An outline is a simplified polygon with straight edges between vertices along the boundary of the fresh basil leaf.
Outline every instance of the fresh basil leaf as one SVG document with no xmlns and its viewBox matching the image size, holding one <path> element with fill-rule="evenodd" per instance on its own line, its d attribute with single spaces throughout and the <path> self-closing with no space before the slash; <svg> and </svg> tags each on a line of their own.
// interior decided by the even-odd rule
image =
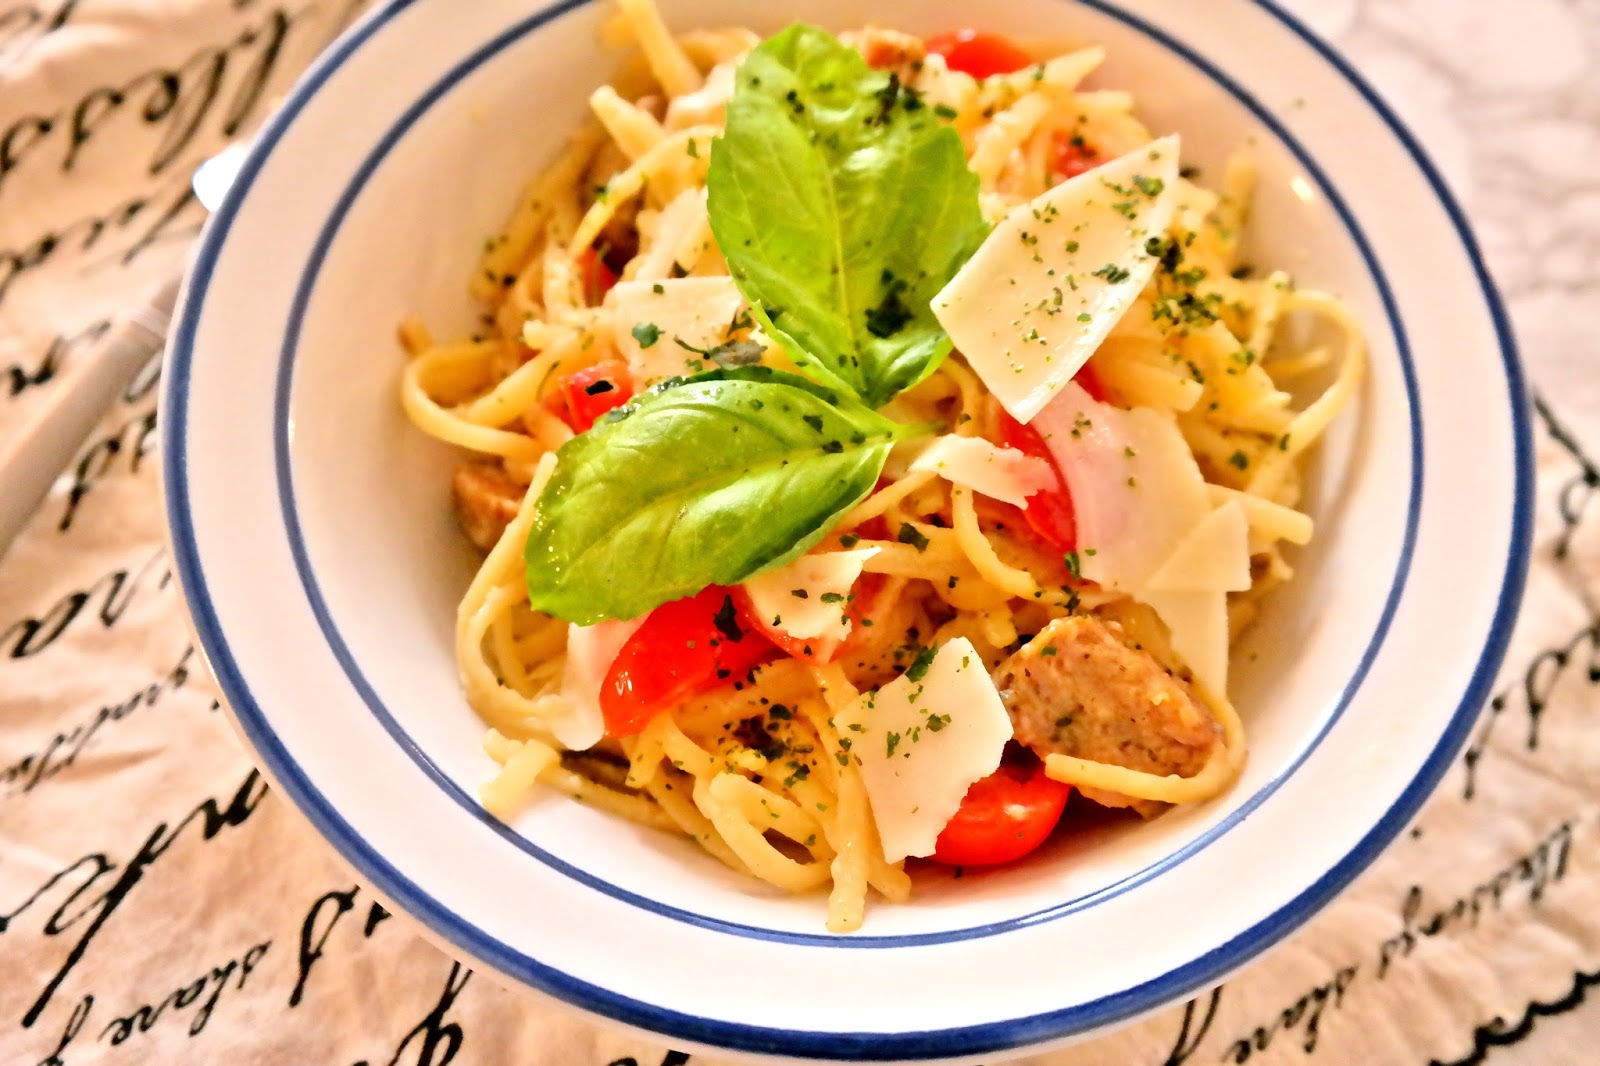
<svg viewBox="0 0 1600 1066">
<path fill-rule="evenodd" d="M 892 75 L 872 70 L 857 52 L 818 28 L 796 24 L 754 49 L 736 73 L 736 90 L 727 112 L 726 132 L 713 146 L 708 178 L 710 223 L 737 285 L 755 310 L 764 331 L 781 343 L 798 366 L 876 407 L 926 377 L 950 351 L 951 342 L 930 311 L 930 301 L 976 249 L 988 232 L 979 207 L 977 178 L 968 168 L 961 138 Z"/>
<path fill-rule="evenodd" d="M 542 495 L 525 552 L 530 603 L 537 609 L 577 624 L 639 617 L 660 604 L 691 595 L 712 584 L 733 584 L 804 553 L 873 488 L 894 440 L 915 432 L 795 375 L 754 367 L 712 371 L 648 393 L 561 447 L 555 470 Z"/>
</svg>

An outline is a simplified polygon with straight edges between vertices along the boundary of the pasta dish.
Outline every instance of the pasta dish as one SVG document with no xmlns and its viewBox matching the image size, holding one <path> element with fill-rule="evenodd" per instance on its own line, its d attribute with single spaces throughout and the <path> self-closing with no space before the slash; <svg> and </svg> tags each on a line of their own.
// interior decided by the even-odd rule
<svg viewBox="0 0 1600 1066">
<path fill-rule="evenodd" d="M 485 808 L 506 818 L 542 788 L 677 836 L 777 891 L 826 893 L 829 930 L 859 929 L 869 896 L 905 901 L 922 862 L 962 868 L 1017 862 L 1096 804 L 1147 818 L 1227 791 L 1246 760 L 1245 730 L 1228 697 L 1230 646 L 1292 569 L 1284 551 L 1312 539 L 1313 520 L 1300 508 L 1304 462 L 1359 387 L 1366 358 L 1359 326 L 1342 302 L 1242 256 L 1256 171 L 1245 153 L 1214 175 L 1186 167 L 1181 139 L 1145 129 L 1129 92 L 1088 82 L 1104 55 L 1094 46 L 1052 55 L 977 29 L 926 38 L 875 26 L 836 35 L 799 23 L 767 39 L 741 28 L 670 32 L 651 0 L 622 0 L 604 32 L 628 56 L 552 165 L 529 183 L 469 282 L 484 316 L 477 336 L 437 342 L 416 318 L 403 323 L 402 405 L 420 430 L 468 452 L 451 485 L 463 531 L 485 556 L 458 609 L 455 649 L 465 696 L 488 728 L 483 747 L 500 769 L 481 789 Z"/>
</svg>

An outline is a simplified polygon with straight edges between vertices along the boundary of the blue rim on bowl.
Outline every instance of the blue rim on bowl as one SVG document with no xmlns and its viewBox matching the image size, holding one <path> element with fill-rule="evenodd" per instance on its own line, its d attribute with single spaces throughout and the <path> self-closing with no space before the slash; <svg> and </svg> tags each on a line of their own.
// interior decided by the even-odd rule
<svg viewBox="0 0 1600 1066">
<path fill-rule="evenodd" d="M 1107 997 L 1053 1012 L 953 1029 L 890 1034 L 804 1032 L 705 1019 L 634 1000 L 564 974 L 485 934 L 420 889 L 373 848 L 325 799 L 281 744 L 235 663 L 209 601 L 189 512 L 189 492 L 183 442 L 195 333 L 215 265 L 232 222 L 268 155 L 301 110 L 348 57 L 415 0 L 392 0 L 340 40 L 308 73 L 264 133 L 205 236 L 169 354 L 163 458 L 168 514 L 176 562 L 203 649 L 245 733 L 274 779 L 325 836 L 378 890 L 451 944 L 532 987 L 617 1021 L 674 1038 L 749 1052 L 867 1060 L 942 1058 L 1015 1048 L 1116 1023 L 1192 992 L 1240 965 L 1296 928 L 1360 873 L 1412 818 L 1462 746 L 1505 652 L 1525 580 L 1531 535 L 1532 443 L 1525 387 L 1506 315 L 1460 209 L 1410 132 L 1342 57 L 1269 0 L 1252 0 L 1316 51 L 1347 80 L 1400 141 L 1446 211 L 1471 264 L 1494 323 L 1513 409 L 1517 485 L 1509 556 L 1488 641 L 1447 729 L 1415 778 L 1377 825 L 1317 883 L 1231 941 L 1154 980 Z M 486 815 L 403 731 L 366 681 L 332 622 L 301 541 L 289 471 L 285 425 L 296 338 L 322 259 L 357 193 L 405 131 L 459 80 L 512 42 L 590 0 L 558 0 L 504 31 L 457 65 L 413 103 L 370 152 L 325 224 L 296 294 L 279 370 L 276 423 L 280 499 L 302 585 L 338 661 L 372 712 L 412 759 L 454 800 L 539 861 L 601 892 L 668 917 L 737 935 L 850 948 L 897 947 L 982 937 L 1061 916 L 1117 894 L 1191 857 L 1253 812 L 1315 748 L 1354 696 L 1383 641 L 1405 585 L 1416 536 L 1422 481 L 1420 408 L 1410 354 L 1391 291 L 1363 233 L 1319 167 L 1269 110 L 1205 58 L 1158 28 L 1104 0 L 1077 1 L 1142 33 L 1199 70 L 1242 103 L 1292 151 L 1335 208 L 1377 283 L 1401 356 L 1412 421 L 1412 481 L 1404 543 L 1387 601 L 1362 661 L 1316 736 L 1309 738 L 1294 761 L 1225 820 L 1177 852 L 1095 893 L 1005 922 L 937 933 L 887 937 L 785 933 L 719 921 L 637 896 L 565 863 Z"/>
</svg>

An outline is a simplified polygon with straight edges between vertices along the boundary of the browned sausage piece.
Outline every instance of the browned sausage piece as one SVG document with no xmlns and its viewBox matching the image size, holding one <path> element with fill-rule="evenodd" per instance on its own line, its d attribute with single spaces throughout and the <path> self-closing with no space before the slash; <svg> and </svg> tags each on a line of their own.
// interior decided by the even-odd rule
<svg viewBox="0 0 1600 1066">
<path fill-rule="evenodd" d="M 1160 775 L 1194 776 L 1221 742 L 1221 727 L 1183 681 L 1169 673 L 1151 654 L 1130 644 L 1119 625 L 1083 615 L 1055 620 L 995 670 L 995 680 L 1014 723 L 1016 739 L 1040 755 L 1059 753 Z M 1129 806 L 1148 819 L 1168 805 L 1086 787 L 1084 796 L 1106 806 Z"/>
<path fill-rule="evenodd" d="M 453 495 L 459 523 L 470 541 L 486 554 L 492 549 L 517 513 L 527 489 L 512 479 L 498 463 L 474 461 L 465 463 L 456 470 L 452 480 Z"/>
<path fill-rule="evenodd" d="M 903 83 L 911 83 L 920 69 L 927 50 L 922 40 L 905 33 L 876 26 L 869 26 L 848 37 L 851 42 L 874 69 L 895 72 Z"/>
</svg>

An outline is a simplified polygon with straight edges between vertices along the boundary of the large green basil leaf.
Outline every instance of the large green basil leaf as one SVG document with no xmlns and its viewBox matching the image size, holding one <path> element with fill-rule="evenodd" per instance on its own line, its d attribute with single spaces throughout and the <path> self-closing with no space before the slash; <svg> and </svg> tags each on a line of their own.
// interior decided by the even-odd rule
<svg viewBox="0 0 1600 1066">
<path fill-rule="evenodd" d="M 951 342 L 930 311 L 930 301 L 976 249 L 988 231 L 979 208 L 979 186 L 958 135 L 888 73 L 872 70 L 858 53 L 818 28 L 796 24 L 756 48 L 740 66 L 723 136 L 713 146 L 708 178 L 710 223 L 734 278 L 768 333 L 780 342 L 799 366 L 876 407 L 928 375 L 950 351 Z"/>
<path fill-rule="evenodd" d="M 638 617 L 662 603 L 691 595 L 712 584 L 733 584 L 804 553 L 873 488 L 894 440 L 913 431 L 796 376 L 761 368 L 715 371 L 651 392 L 561 447 L 553 474 L 541 496 L 524 554 L 532 607 L 577 624 Z"/>
</svg>

